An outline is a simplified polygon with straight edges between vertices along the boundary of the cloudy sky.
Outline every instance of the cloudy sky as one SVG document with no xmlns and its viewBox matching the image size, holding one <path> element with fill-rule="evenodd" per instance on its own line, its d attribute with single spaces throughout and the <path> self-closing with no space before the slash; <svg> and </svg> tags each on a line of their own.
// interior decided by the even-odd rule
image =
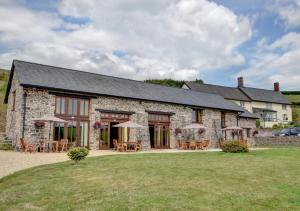
<svg viewBox="0 0 300 211">
<path fill-rule="evenodd" d="M 300 0 L 245 0 L 241 1 L 231 0 L 218 0 L 214 1 L 202 0 L 114 0 L 107 1 L 87 0 L 42 0 L 38 1 L 20 0 L 0 0 L 0 68 L 10 68 L 13 59 L 18 59 L 58 66 L 141 80 L 146 79 L 170 78 L 184 80 L 202 79 L 207 83 L 236 86 L 236 76 L 244 76 L 245 85 L 271 89 L 274 81 L 280 81 L 282 90 L 300 90 Z"/>
</svg>

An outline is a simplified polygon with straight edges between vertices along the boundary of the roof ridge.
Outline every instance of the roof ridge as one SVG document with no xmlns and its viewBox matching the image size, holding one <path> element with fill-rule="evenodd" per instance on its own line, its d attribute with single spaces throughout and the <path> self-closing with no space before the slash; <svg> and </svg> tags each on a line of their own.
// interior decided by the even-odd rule
<svg viewBox="0 0 300 211">
<path fill-rule="evenodd" d="M 132 79 L 125 78 L 113 76 L 96 73 L 90 72 L 85 71 L 81 70 L 74 69 L 61 67 L 52 65 L 48 65 L 34 62 L 32 62 L 21 60 L 14 59 L 13 62 L 15 61 L 27 63 L 31 64 L 44 66 L 48 67 L 57 68 L 63 69 L 71 71 L 85 73 L 85 74 L 89 74 L 106 77 L 119 79 L 124 80 L 126 80 L 140 83 L 145 84 L 152 86 L 157 86 L 169 89 L 174 89 L 183 91 L 188 92 L 196 93 L 200 93 L 212 95 L 218 96 L 223 98 L 223 99 L 225 98 L 217 94 L 211 93 L 202 92 L 190 90 L 191 89 L 185 89 L 174 87 L 161 85 L 159 84 L 148 83 L 143 81 L 140 81 Z"/>
</svg>

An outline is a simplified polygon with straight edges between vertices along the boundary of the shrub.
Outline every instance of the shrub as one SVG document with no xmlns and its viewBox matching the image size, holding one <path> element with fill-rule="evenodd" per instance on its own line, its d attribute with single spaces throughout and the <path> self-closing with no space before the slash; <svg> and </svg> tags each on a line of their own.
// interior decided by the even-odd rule
<svg viewBox="0 0 300 211">
<path fill-rule="evenodd" d="M 260 120 L 258 118 L 256 121 L 256 128 L 260 128 L 261 124 L 260 126 Z"/>
<path fill-rule="evenodd" d="M 2 145 L 0 142 L 0 150 L 6 150 L 4 151 L 13 150 L 13 146 L 10 144 L 6 143 L 2 143 Z"/>
<path fill-rule="evenodd" d="M 225 152 L 238 153 L 242 153 L 249 152 L 248 146 L 246 144 L 242 143 L 239 141 L 225 141 L 225 142 L 222 147 L 222 151 Z"/>
<path fill-rule="evenodd" d="M 85 158 L 88 154 L 89 153 L 88 149 L 87 149 L 83 147 L 76 147 L 71 149 L 70 149 L 67 155 L 68 155 L 68 157 L 76 163 L 77 163 L 81 160 L 85 159 Z"/>
</svg>

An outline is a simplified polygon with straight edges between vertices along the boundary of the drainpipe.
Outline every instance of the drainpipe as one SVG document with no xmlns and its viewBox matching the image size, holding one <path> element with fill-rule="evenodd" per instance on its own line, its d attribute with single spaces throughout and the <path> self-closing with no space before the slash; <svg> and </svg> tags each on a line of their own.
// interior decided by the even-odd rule
<svg viewBox="0 0 300 211">
<path fill-rule="evenodd" d="M 26 91 L 23 95 L 23 121 L 22 134 L 22 138 L 24 138 L 25 129 L 25 125 L 26 113 L 26 104 L 27 94 Z"/>
</svg>

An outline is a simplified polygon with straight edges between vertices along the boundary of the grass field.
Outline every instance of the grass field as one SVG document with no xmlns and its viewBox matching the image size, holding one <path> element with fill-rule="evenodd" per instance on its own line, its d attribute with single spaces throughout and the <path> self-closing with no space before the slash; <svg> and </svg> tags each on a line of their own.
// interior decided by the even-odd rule
<svg viewBox="0 0 300 211">
<path fill-rule="evenodd" d="M 292 111 L 293 117 L 293 121 L 296 121 L 300 122 L 300 105 L 292 105 Z M 287 97 L 290 102 L 293 102 L 300 103 L 300 95 L 296 95 L 296 94 L 294 95 L 285 95 L 285 97 Z"/>
<path fill-rule="evenodd" d="M 285 95 L 285 97 L 287 97 L 290 102 L 300 102 L 300 95 Z"/>
<path fill-rule="evenodd" d="M 0 179 L 0 210 L 200 210 L 300 210 L 300 148 L 291 148 L 289 149 L 276 149 L 260 151 L 254 151 L 247 154 L 226 154 L 221 152 L 165 154 L 150 154 L 124 155 L 89 158 L 77 165 L 67 162 L 43 166 L 21 171 L 7 177 Z"/>
</svg>

